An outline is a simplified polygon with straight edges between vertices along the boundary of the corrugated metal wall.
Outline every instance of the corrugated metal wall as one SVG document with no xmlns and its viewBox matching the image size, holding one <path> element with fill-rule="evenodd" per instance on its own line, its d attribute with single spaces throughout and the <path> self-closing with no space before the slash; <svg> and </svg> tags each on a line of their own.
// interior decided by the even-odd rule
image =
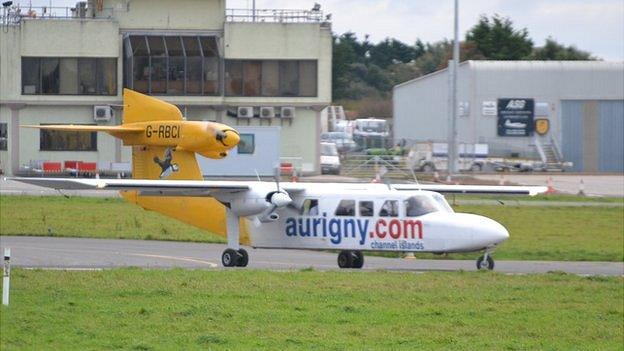
<svg viewBox="0 0 624 351">
<path fill-rule="evenodd" d="M 600 149 L 599 168 L 601 171 L 620 172 L 624 171 L 624 100 L 618 101 L 602 101 L 599 106 L 600 124 Z"/>
<path fill-rule="evenodd" d="M 573 170 L 592 172 L 598 171 L 617 172 L 624 172 L 624 101 L 620 100 L 606 101 L 591 100 L 587 101 L 580 101 L 567 100 L 561 102 L 562 143 L 562 151 L 565 160 L 574 163 Z"/>
</svg>

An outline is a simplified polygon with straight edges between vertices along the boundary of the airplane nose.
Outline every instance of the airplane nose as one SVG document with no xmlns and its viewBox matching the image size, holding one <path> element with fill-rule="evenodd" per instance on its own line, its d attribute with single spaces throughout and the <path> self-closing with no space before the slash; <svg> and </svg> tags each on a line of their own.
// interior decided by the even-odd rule
<svg viewBox="0 0 624 351">
<path fill-rule="evenodd" d="M 229 149 L 239 144 L 240 140 L 240 138 L 239 133 L 232 129 L 225 129 L 223 130 L 217 131 L 216 136 L 217 142 L 218 140 L 221 144 Z"/>
<path fill-rule="evenodd" d="M 487 220 L 484 220 L 484 226 L 482 235 L 486 241 L 488 241 L 494 244 L 499 244 L 505 241 L 509 238 L 509 233 L 505 227 L 499 223 L 493 220 L 488 218 Z"/>
</svg>

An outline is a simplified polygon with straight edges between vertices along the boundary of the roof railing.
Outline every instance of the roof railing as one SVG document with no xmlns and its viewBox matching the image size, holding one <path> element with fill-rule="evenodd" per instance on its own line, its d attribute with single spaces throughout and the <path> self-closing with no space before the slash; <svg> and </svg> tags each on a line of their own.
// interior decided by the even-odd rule
<svg viewBox="0 0 624 351">
<path fill-rule="evenodd" d="M 226 22 L 258 22 L 281 23 L 329 23 L 331 20 L 331 14 L 324 16 L 323 12 L 319 10 L 276 9 L 226 9 Z"/>
<path fill-rule="evenodd" d="M 56 19 L 79 20 L 102 19 L 109 19 L 113 17 L 113 8 L 92 9 L 85 6 L 77 7 L 67 7 L 33 6 L 23 7 L 19 5 L 5 6 L 2 10 L 0 23 L 4 25 L 19 25 L 23 19 Z"/>
<path fill-rule="evenodd" d="M 19 5 L 13 5 L 2 8 L 0 16 L 0 24 L 5 25 L 19 25 L 23 19 L 38 19 L 40 20 L 49 19 L 86 20 L 97 19 L 109 19 L 114 17 L 114 8 L 90 8 L 86 6 L 68 7 L 52 7 L 46 6 L 32 7 L 34 6 L 22 7 Z M 308 10 L 288 9 L 226 9 L 226 21 L 231 22 L 305 23 L 319 23 L 323 25 L 328 25 L 331 21 L 331 14 L 324 15 L 322 11 L 315 9 Z"/>
</svg>

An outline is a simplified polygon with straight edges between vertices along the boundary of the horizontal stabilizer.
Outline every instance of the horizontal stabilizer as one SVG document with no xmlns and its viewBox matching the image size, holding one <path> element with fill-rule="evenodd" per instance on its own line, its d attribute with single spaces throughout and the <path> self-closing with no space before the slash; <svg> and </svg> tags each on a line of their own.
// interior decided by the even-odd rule
<svg viewBox="0 0 624 351">
<path fill-rule="evenodd" d="M 476 185 L 456 185 L 434 184 L 396 184 L 392 186 L 395 190 L 404 191 L 411 191 L 422 190 L 453 194 L 477 194 L 524 195 L 534 196 L 538 194 L 547 192 L 548 188 L 545 186 L 498 186 Z"/>
</svg>

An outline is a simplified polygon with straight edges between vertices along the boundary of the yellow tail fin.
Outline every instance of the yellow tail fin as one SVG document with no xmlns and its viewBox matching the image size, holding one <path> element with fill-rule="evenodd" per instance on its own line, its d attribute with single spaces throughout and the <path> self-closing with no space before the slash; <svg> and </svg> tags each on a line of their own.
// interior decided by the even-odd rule
<svg viewBox="0 0 624 351">
<path fill-rule="evenodd" d="M 145 209 L 157 212 L 225 238 L 227 235 L 225 206 L 213 198 L 207 197 L 177 197 L 141 196 L 135 191 L 122 192 L 123 197 L 129 202 L 137 204 Z M 194 153 L 186 151 L 168 151 L 166 147 L 143 146 L 133 146 L 133 179 L 161 179 L 166 170 L 155 160 L 161 161 L 167 157 L 167 152 L 171 153 L 170 163 L 176 170 L 171 169 L 165 179 L 178 180 L 202 180 L 203 177 Z M 250 244 L 249 232 L 246 219 L 240 219 L 240 243 L 246 245 Z"/>
<path fill-rule="evenodd" d="M 143 122 L 165 120 L 183 120 L 182 112 L 174 105 L 149 96 L 134 91 L 129 89 L 124 89 L 123 94 L 123 102 L 124 106 L 123 121 L 124 124 L 129 123 Z"/>
</svg>

